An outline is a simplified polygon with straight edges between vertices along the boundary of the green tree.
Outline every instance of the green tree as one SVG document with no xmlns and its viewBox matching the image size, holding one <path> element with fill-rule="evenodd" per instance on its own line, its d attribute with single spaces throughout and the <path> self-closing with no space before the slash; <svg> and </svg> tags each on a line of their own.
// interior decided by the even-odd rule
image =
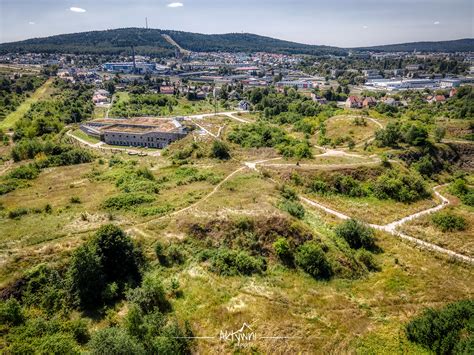
<svg viewBox="0 0 474 355">
<path fill-rule="evenodd" d="M 102 300 L 102 294 L 105 284 L 105 277 L 100 258 L 91 244 L 85 244 L 77 249 L 73 254 L 69 268 L 67 277 L 69 285 L 69 290 L 75 304 L 80 307 L 86 309 L 94 308 L 99 306 Z"/>
</svg>

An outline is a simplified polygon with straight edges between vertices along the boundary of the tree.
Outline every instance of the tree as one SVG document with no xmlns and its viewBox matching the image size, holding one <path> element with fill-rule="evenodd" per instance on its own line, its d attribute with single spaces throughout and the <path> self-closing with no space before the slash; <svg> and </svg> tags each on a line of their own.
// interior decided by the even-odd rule
<svg viewBox="0 0 474 355">
<path fill-rule="evenodd" d="M 100 259 L 106 282 L 126 282 L 137 283 L 140 279 L 140 275 L 139 268 L 142 261 L 141 258 L 142 256 L 133 244 L 132 240 L 118 227 L 112 224 L 108 224 L 100 228 L 96 233 L 92 242 L 95 246 L 97 255 Z"/>
<path fill-rule="evenodd" d="M 102 298 L 102 292 L 105 286 L 104 281 L 105 277 L 100 258 L 96 253 L 91 244 L 87 244 L 78 248 L 74 253 L 68 271 L 68 280 L 70 292 L 74 303 L 82 308 L 87 309 L 94 308 L 100 305 Z"/>
</svg>

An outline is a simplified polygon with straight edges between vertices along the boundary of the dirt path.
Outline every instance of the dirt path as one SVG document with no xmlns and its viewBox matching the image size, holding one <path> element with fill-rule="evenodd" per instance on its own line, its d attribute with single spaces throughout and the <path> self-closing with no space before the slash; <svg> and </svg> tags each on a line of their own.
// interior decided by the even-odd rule
<svg viewBox="0 0 474 355">
<path fill-rule="evenodd" d="M 474 264 L 474 258 L 443 248 L 435 244 L 413 237 L 407 235 L 398 231 L 397 228 L 408 222 L 427 214 L 429 214 L 440 210 L 447 206 L 450 202 L 447 198 L 440 194 L 437 190 L 445 185 L 434 187 L 435 194 L 441 199 L 441 203 L 435 207 L 424 210 L 410 215 L 401 219 L 385 225 L 369 224 L 372 228 L 386 232 L 411 242 L 419 246 L 424 249 L 435 251 L 449 256 L 455 259 L 472 264 Z M 319 203 L 304 197 L 299 197 L 302 201 L 311 206 L 315 207 L 344 220 L 350 219 L 351 217 L 335 210 L 329 208 Z"/>
</svg>

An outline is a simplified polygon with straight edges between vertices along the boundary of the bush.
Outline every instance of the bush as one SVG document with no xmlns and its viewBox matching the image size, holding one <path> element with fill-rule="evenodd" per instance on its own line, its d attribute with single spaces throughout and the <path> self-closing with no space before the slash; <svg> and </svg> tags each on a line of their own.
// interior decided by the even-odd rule
<svg viewBox="0 0 474 355">
<path fill-rule="evenodd" d="M 356 259 L 361 263 L 370 271 L 379 271 L 380 267 L 379 266 L 375 260 L 374 255 L 370 252 L 364 249 L 359 249 L 356 255 Z"/>
<path fill-rule="evenodd" d="M 287 240 L 287 239 L 280 237 L 273 244 L 273 246 L 275 253 L 280 260 L 286 265 L 292 265 L 294 261 L 294 258 L 293 253 Z"/>
<path fill-rule="evenodd" d="M 8 178 L 19 179 L 30 180 L 34 179 L 38 176 L 40 171 L 39 170 L 36 166 L 32 164 L 27 164 L 29 165 L 24 165 L 17 168 L 16 168 L 8 174 Z"/>
<path fill-rule="evenodd" d="M 213 144 L 211 148 L 211 152 L 210 157 L 215 158 L 222 160 L 226 160 L 230 158 L 230 154 L 228 146 L 223 142 L 219 140 L 214 140 Z"/>
<path fill-rule="evenodd" d="M 157 273 L 150 273 L 145 275 L 141 286 L 137 288 L 130 290 L 126 298 L 131 302 L 137 305 L 144 314 L 152 313 L 157 311 L 162 312 L 169 310 L 170 306 L 168 300 L 167 302 L 165 291 L 162 283 Z"/>
<path fill-rule="evenodd" d="M 327 259 L 325 254 L 319 245 L 314 242 L 309 241 L 305 243 L 298 248 L 295 259 L 297 265 L 310 275 L 317 279 L 329 279 L 333 273 L 331 265 Z"/>
<path fill-rule="evenodd" d="M 466 350 L 465 354 L 472 353 L 472 341 L 474 337 L 474 328 L 471 326 L 474 319 L 474 301 L 470 300 L 465 300 L 450 304 L 439 310 L 429 308 L 406 325 L 405 331 L 408 339 L 437 354 L 447 354 L 458 353 L 458 350 Z M 469 342 L 471 347 L 468 350 Z"/>
<path fill-rule="evenodd" d="M 296 218 L 301 219 L 303 218 L 305 214 L 305 210 L 302 204 L 298 201 L 284 200 L 279 205 L 280 209 L 281 209 Z"/>
<path fill-rule="evenodd" d="M 69 335 L 64 334 L 60 333 L 55 333 L 57 334 L 48 335 L 42 338 L 38 347 L 37 348 L 38 353 L 45 354 L 81 354 L 73 338 Z"/>
<path fill-rule="evenodd" d="M 74 196 L 70 198 L 70 203 L 75 204 L 80 204 L 81 202 L 80 198 L 76 196 Z"/>
<path fill-rule="evenodd" d="M 214 254 L 211 260 L 211 270 L 223 276 L 246 275 L 250 275 L 256 273 L 261 273 L 265 271 L 266 267 L 265 260 L 261 258 L 252 257 L 247 253 L 243 251 L 236 251 L 225 249 L 221 249 Z"/>
<path fill-rule="evenodd" d="M 372 250 L 376 248 L 375 242 L 374 233 L 372 229 L 366 225 L 354 219 L 350 219 L 345 221 L 336 227 L 335 232 L 337 236 L 343 238 L 348 243 L 350 247 L 354 249 L 358 249 L 363 248 L 368 250 Z"/>
<path fill-rule="evenodd" d="M 121 209 L 130 208 L 141 204 L 148 203 L 154 201 L 153 197 L 143 193 L 125 193 L 119 195 L 108 198 L 103 204 L 103 207 L 107 209 L 119 210 Z"/>
<path fill-rule="evenodd" d="M 145 354 L 145 350 L 142 345 L 135 340 L 135 338 L 127 334 L 124 330 L 117 328 L 107 328 L 98 331 L 93 335 L 91 340 L 88 345 L 92 354 L 103 355 L 126 355 L 135 354 L 133 355 Z"/>
<path fill-rule="evenodd" d="M 462 217 L 449 212 L 440 212 L 432 215 L 432 221 L 436 226 L 438 228 L 443 232 L 461 231 L 466 229 L 467 221 Z"/>
<path fill-rule="evenodd" d="M 22 308 L 20 304 L 17 300 L 13 298 L 9 298 L 8 300 L 0 302 L 0 324 L 2 325 L 17 326 L 23 323 L 25 319 Z"/>
<path fill-rule="evenodd" d="M 421 199 L 429 197 L 430 195 L 426 188 L 424 181 L 418 173 L 413 172 L 410 174 L 403 174 L 395 170 L 389 170 L 388 172 L 380 176 L 376 181 L 373 187 L 373 191 L 375 196 L 380 199 L 392 199 L 401 202 L 409 203 L 417 201 Z"/>
<path fill-rule="evenodd" d="M 20 207 L 13 210 L 10 210 L 8 213 L 8 218 L 13 219 L 18 219 L 23 216 L 28 214 L 29 212 L 30 211 L 26 208 Z"/>
</svg>

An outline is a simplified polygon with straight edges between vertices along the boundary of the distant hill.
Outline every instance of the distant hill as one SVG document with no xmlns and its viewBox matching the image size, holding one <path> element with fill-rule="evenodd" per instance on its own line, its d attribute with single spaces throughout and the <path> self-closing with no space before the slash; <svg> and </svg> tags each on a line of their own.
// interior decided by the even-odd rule
<svg viewBox="0 0 474 355">
<path fill-rule="evenodd" d="M 130 53 L 130 45 L 134 45 L 137 54 L 163 56 L 171 56 L 175 51 L 175 47 L 163 38 L 161 34 L 167 34 L 184 49 L 195 51 L 202 51 L 251 52 L 262 51 L 289 54 L 309 54 L 313 55 L 328 54 L 346 54 L 345 50 L 334 47 L 301 44 L 252 34 L 242 34 L 238 33 L 210 35 L 177 31 L 173 31 L 154 29 L 131 28 L 58 35 L 42 38 L 37 38 L 16 42 L 0 44 L 0 53 L 34 52 L 39 53 L 109 54 L 115 54 Z"/>
<path fill-rule="evenodd" d="M 100 54 L 107 55 L 130 54 L 132 45 L 134 46 L 137 54 L 166 57 L 174 54 L 176 49 L 174 45 L 165 39 L 162 35 L 168 35 L 181 47 L 185 50 L 215 52 L 221 51 L 228 52 L 255 52 L 259 51 L 275 53 L 292 54 L 325 55 L 329 54 L 340 55 L 347 55 L 348 49 L 326 46 L 304 44 L 246 33 L 212 34 L 211 35 L 178 31 L 137 28 L 123 28 L 118 29 L 58 35 L 41 38 L 35 38 L 22 41 L 0 44 L 0 54 L 29 52 L 38 53 Z M 430 51 L 435 52 L 474 51 L 474 39 L 462 39 L 461 40 L 434 42 L 420 42 L 357 48 L 351 50 L 364 51 L 410 51 L 416 50 L 422 52 Z"/>
<path fill-rule="evenodd" d="M 465 52 L 474 51 L 474 38 L 463 39 L 446 41 L 424 42 L 417 42 L 398 44 L 386 45 L 367 47 L 357 48 L 353 48 L 354 50 L 367 51 L 399 52 L 412 52 L 415 50 L 418 52 Z"/>
</svg>

